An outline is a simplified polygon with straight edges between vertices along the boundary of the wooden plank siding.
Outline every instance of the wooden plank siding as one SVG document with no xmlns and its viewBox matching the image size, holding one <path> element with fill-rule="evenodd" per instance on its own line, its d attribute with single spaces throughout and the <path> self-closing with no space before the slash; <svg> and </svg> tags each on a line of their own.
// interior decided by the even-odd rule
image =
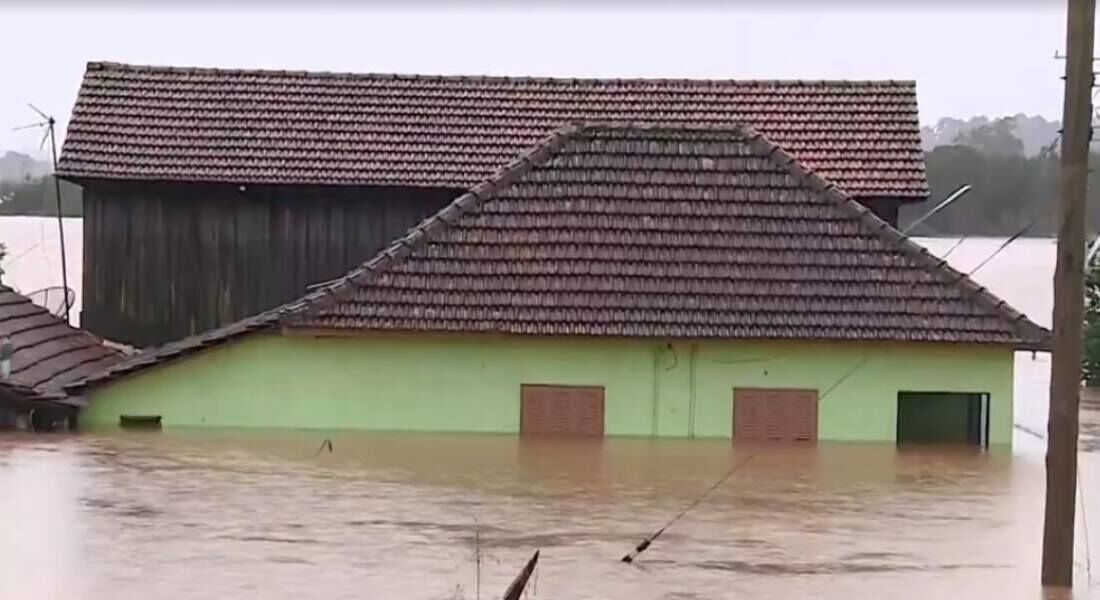
<svg viewBox="0 0 1100 600">
<path fill-rule="evenodd" d="M 84 253 L 82 326 L 101 337 L 139 346 L 157 345 L 233 322 L 301 296 L 310 284 L 337 278 L 454 198 L 459 191 L 441 189 L 299 186 L 247 186 L 244 190 L 230 185 L 84 182 Z"/>
</svg>

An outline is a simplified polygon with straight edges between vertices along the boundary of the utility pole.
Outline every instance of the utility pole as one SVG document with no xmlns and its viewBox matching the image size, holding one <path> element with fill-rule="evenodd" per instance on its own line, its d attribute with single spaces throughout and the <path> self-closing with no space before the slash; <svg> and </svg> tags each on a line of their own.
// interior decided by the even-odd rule
<svg viewBox="0 0 1100 600">
<path fill-rule="evenodd" d="M 1045 585 L 1072 587 L 1076 494 L 1079 398 L 1080 394 L 1084 292 L 1085 212 L 1089 145 L 1091 134 L 1095 0 L 1068 0 L 1067 21 L 1067 45 L 1060 173 L 1060 192 L 1057 259 L 1054 281 L 1053 330 L 1047 453 L 1046 458 L 1046 489 L 1041 582 Z"/>
</svg>

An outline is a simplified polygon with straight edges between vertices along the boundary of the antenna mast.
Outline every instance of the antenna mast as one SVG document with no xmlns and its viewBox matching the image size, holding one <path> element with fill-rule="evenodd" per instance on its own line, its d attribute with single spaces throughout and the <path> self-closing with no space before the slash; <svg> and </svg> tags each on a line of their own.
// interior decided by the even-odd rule
<svg viewBox="0 0 1100 600">
<path fill-rule="evenodd" d="M 48 138 L 51 145 L 51 152 L 53 171 L 51 175 L 54 181 L 56 204 L 56 212 L 59 236 L 64 307 L 64 317 L 67 323 L 70 319 L 70 304 L 67 271 L 67 261 L 64 228 L 62 213 L 62 206 L 60 181 L 57 176 L 58 160 L 55 133 L 55 121 L 54 117 L 45 113 L 33 105 L 28 103 L 28 106 L 42 117 L 43 121 L 18 128 L 15 130 L 38 127 L 47 129 L 39 146 L 41 147 Z"/>
</svg>

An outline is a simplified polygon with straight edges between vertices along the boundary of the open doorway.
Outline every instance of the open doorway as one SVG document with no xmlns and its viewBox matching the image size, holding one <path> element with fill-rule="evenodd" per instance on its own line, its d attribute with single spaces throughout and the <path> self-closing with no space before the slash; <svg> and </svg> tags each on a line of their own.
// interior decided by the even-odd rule
<svg viewBox="0 0 1100 600">
<path fill-rule="evenodd" d="M 898 392 L 897 443 L 963 444 L 987 447 L 989 442 L 989 393 L 928 392 Z"/>
</svg>

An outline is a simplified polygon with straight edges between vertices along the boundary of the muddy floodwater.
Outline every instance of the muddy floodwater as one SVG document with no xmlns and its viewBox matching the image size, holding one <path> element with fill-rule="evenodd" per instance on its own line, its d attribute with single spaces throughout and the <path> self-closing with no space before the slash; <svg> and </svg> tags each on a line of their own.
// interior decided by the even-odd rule
<svg viewBox="0 0 1100 600">
<path fill-rule="evenodd" d="M 323 436 L 314 432 L 256 433 L 221 431 L 86 437 L 0 438 L 0 597 L 96 599 L 200 598 L 331 599 L 396 598 L 435 599 L 478 598 L 477 555 L 481 556 L 481 598 L 497 598 L 534 548 L 543 550 L 533 597 L 590 599 L 789 598 L 1040 598 L 1037 579 L 1043 484 L 1042 454 L 935 449 L 900 452 L 890 445 L 823 444 L 815 448 L 732 449 L 728 442 L 609 440 L 599 443 L 531 442 L 500 436 L 374 435 L 331 434 L 334 452 L 313 457 Z M 737 462 L 751 457 L 728 482 L 671 528 L 632 567 L 618 561 L 639 540 L 664 523 Z M 1100 498 L 1100 459 L 1087 453 L 1082 465 L 1086 489 Z M 1088 597 L 1082 540 L 1079 597 Z"/>
<path fill-rule="evenodd" d="M 1013 449 L 897 448 L 890 444 L 820 444 L 815 447 L 736 448 L 727 441 L 610 439 L 599 442 L 533 441 L 506 436 L 383 434 L 328 432 L 173 431 L 108 435 L 0 436 L 0 599 L 400 599 L 497 598 L 534 549 L 542 549 L 542 562 L 529 589 L 530 597 L 559 599 L 828 598 L 944 598 L 1037 599 L 1044 482 L 1043 458 L 1048 360 L 1022 352 L 1016 357 L 1016 431 Z M 1048 239 L 1016 242 L 981 269 L 975 277 L 1041 323 L 1049 323 L 1053 246 Z M 1086 411 L 1083 428 L 1075 598 L 1100 598 L 1100 412 Z M 0 220 L 0 237 L 9 247 L 5 281 L 23 289 L 50 285 L 50 230 L 34 221 Z M 737 464 L 743 465 L 724 484 L 675 524 L 632 566 L 618 562 L 639 540 L 659 528 Z M 966 271 L 992 254 L 1001 240 L 966 240 L 948 259 Z M 936 253 L 949 251 L 956 240 L 926 240 Z M 72 235 L 70 261 L 79 270 L 79 235 Z M 325 438 L 332 439 L 333 452 L 317 452 Z"/>
</svg>

